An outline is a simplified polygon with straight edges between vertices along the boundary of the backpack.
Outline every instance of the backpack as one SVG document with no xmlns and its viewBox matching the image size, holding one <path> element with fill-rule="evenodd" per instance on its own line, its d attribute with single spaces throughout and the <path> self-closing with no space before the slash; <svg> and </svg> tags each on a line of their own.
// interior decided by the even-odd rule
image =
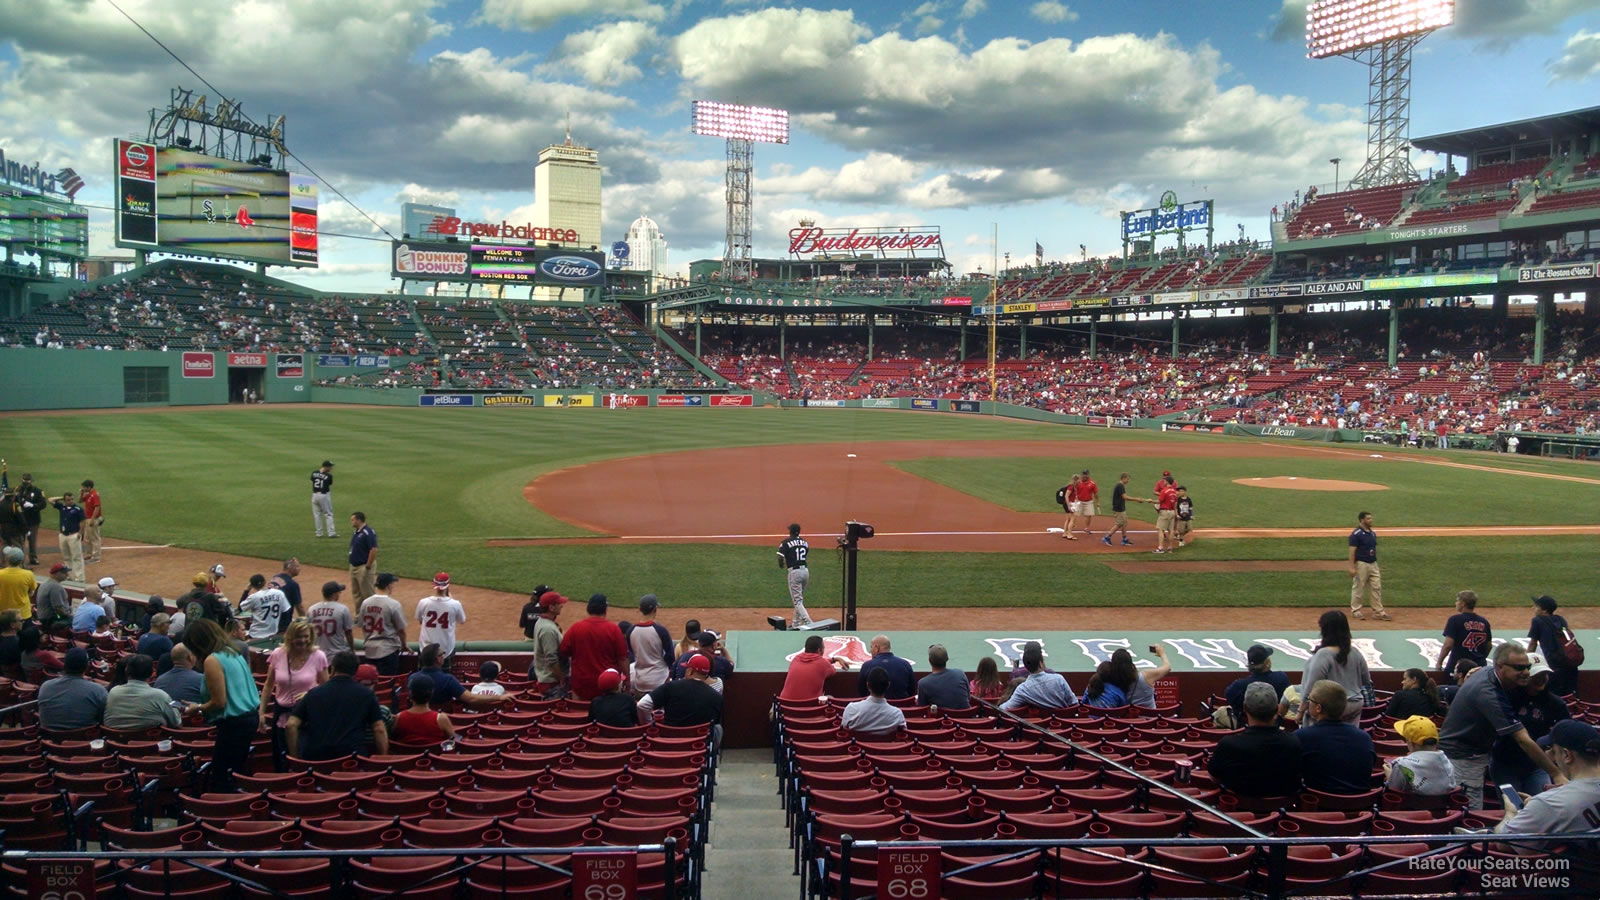
<svg viewBox="0 0 1600 900">
<path fill-rule="evenodd" d="M 1560 644 L 1560 649 L 1569 666 L 1575 668 L 1583 665 L 1585 658 L 1585 652 L 1583 647 L 1570 629 L 1565 627 L 1561 629 Z"/>
<path fill-rule="evenodd" d="M 1065 506 L 1067 503 L 1067 486 L 1062 486 L 1056 493 L 1056 501 L 1058 505 Z"/>
</svg>

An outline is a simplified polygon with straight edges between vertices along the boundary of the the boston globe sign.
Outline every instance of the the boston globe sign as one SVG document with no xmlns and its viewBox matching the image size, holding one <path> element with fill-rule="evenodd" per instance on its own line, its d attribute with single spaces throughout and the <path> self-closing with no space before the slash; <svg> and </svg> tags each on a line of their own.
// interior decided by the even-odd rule
<svg viewBox="0 0 1600 900">
<path fill-rule="evenodd" d="M 501 278 L 478 273 L 474 267 L 473 243 L 404 240 L 391 242 L 391 277 L 408 281 L 439 281 L 462 282 L 478 280 L 505 281 Z M 533 250 L 534 284 L 558 287 L 580 287 L 603 286 L 605 273 L 604 256 L 598 252 L 543 248 L 527 248 L 523 245 L 504 245 Z"/>
</svg>

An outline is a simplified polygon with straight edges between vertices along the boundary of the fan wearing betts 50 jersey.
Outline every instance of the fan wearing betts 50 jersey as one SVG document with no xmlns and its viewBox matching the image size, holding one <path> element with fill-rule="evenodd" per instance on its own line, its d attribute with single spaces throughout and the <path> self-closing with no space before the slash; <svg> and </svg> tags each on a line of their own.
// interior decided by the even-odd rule
<svg viewBox="0 0 1600 900">
<path fill-rule="evenodd" d="M 807 560 L 810 545 L 800 537 L 801 528 L 800 524 L 790 524 L 788 539 L 782 542 L 777 551 L 779 567 L 786 570 L 786 580 L 794 611 L 794 627 L 809 625 L 812 621 L 804 605 L 804 592 L 809 580 Z"/>
<path fill-rule="evenodd" d="M 323 537 L 326 530 L 326 536 L 334 539 L 337 535 L 331 500 L 331 488 L 333 481 L 332 469 L 334 464 L 330 461 L 324 461 L 318 470 L 311 473 L 310 478 L 312 489 L 312 502 L 314 529 L 317 537 Z"/>
</svg>

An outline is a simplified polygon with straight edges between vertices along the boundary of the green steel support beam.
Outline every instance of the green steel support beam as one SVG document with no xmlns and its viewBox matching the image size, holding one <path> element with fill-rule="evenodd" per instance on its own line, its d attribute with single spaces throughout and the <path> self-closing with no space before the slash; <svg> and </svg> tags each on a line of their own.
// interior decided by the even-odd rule
<svg viewBox="0 0 1600 900">
<path fill-rule="evenodd" d="M 1400 317 L 1400 302 L 1398 298 L 1390 300 L 1389 328 L 1387 361 L 1390 367 L 1397 365 L 1399 349 Z"/>
</svg>

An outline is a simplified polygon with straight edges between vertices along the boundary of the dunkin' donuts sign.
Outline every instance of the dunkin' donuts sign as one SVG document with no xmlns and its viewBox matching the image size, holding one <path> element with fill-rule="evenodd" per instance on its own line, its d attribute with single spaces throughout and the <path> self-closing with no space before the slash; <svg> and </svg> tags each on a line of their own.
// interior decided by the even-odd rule
<svg viewBox="0 0 1600 900">
<path fill-rule="evenodd" d="M 184 352 L 181 357 L 183 378 L 213 378 L 216 372 L 215 354 L 207 352 Z"/>
<path fill-rule="evenodd" d="M 445 243 L 423 243 L 414 241 L 396 242 L 392 245 L 392 277 L 414 280 L 466 280 L 471 264 L 467 245 Z"/>
</svg>

